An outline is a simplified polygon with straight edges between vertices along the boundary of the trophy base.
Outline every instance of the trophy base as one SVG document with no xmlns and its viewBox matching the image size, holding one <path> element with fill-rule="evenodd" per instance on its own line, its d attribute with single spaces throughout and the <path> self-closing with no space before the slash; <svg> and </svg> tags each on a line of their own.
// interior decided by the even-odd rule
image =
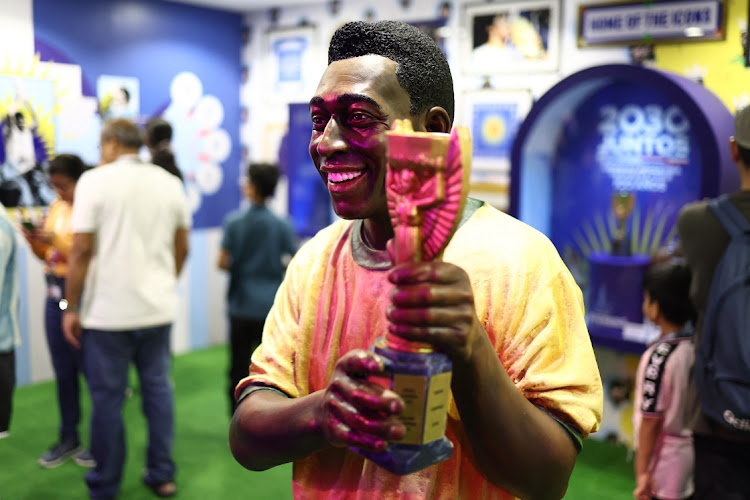
<svg viewBox="0 0 750 500">
<path fill-rule="evenodd" d="M 444 436 L 440 439 L 421 445 L 411 445 L 395 443 L 390 443 L 385 452 L 373 452 L 359 449 L 355 451 L 393 474 L 404 475 L 413 473 L 443 461 L 451 457 L 453 450 L 453 443 Z"/>
<path fill-rule="evenodd" d="M 451 362 L 445 354 L 437 352 L 409 352 L 397 350 L 388 346 L 385 338 L 381 337 L 376 340 L 371 349 L 383 357 L 386 370 L 390 376 L 386 381 L 381 379 L 377 382 L 398 393 L 404 400 L 404 409 L 399 417 L 406 427 L 406 433 L 401 441 L 389 443 L 387 449 L 381 453 L 357 449 L 353 450 L 393 473 L 402 475 L 412 473 L 438 463 L 451 457 L 454 445 L 444 435 L 450 398 Z"/>
</svg>

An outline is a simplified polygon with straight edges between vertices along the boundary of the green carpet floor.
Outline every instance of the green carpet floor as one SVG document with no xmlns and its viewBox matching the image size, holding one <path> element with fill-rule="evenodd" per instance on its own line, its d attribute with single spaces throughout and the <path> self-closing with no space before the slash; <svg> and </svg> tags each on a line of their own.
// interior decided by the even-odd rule
<svg viewBox="0 0 750 500">
<path fill-rule="evenodd" d="M 177 434 L 174 451 L 178 468 L 178 498 L 185 500 L 260 499 L 281 500 L 291 498 L 291 465 L 285 465 L 260 473 L 247 471 L 233 460 L 227 442 L 228 417 L 225 396 L 226 349 L 220 346 L 174 357 L 174 374 L 177 414 Z M 80 500 L 88 498 L 83 478 L 85 471 L 70 460 L 56 469 L 44 469 L 36 463 L 40 454 L 55 441 L 59 418 L 55 400 L 54 383 L 47 382 L 17 389 L 14 400 L 14 410 L 10 437 L 0 440 L 0 500 Z M 566 499 L 581 500 L 630 500 L 633 487 L 632 464 L 626 461 L 626 451 L 622 447 L 587 439 L 573 474 Z M 135 394 L 127 400 L 124 411 L 126 423 L 127 459 L 120 496 L 121 500 L 136 500 L 157 498 L 141 484 L 145 450 L 145 421 L 140 410 L 140 399 L 136 388 Z M 89 416 L 90 401 L 85 397 L 84 415 Z M 84 442 L 88 442 L 87 425 L 81 429 Z"/>
</svg>

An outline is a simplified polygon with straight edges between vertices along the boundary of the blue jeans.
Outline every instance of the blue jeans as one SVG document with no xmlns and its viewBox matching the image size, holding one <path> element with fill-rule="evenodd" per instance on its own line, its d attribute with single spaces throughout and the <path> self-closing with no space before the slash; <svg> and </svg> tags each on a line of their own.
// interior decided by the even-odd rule
<svg viewBox="0 0 750 500">
<path fill-rule="evenodd" d="M 139 378 L 142 397 L 142 410 L 148 422 L 148 443 L 145 482 L 156 484 L 173 481 L 176 467 L 172 459 L 172 449 L 174 437 L 174 401 L 170 373 L 170 336 L 171 324 L 162 326 L 123 331 L 83 330 L 82 341 L 86 375 L 92 399 L 91 435 L 90 440 L 91 451 L 97 463 L 96 467 L 87 473 L 86 480 L 92 498 L 113 497 L 119 492 L 125 458 L 125 438 L 122 411 L 128 380 L 129 363 L 134 362 Z"/>
<path fill-rule="evenodd" d="M 79 442 L 78 426 L 81 418 L 80 397 L 80 375 L 83 371 L 83 359 L 81 351 L 74 348 L 65 340 L 62 328 L 62 312 L 59 307 L 59 291 L 57 294 L 50 292 L 46 300 L 45 313 L 45 327 L 48 346 L 56 380 L 57 397 L 61 420 L 60 433 L 60 440 Z M 65 279 L 47 275 L 48 289 L 61 291 L 65 290 Z"/>
</svg>

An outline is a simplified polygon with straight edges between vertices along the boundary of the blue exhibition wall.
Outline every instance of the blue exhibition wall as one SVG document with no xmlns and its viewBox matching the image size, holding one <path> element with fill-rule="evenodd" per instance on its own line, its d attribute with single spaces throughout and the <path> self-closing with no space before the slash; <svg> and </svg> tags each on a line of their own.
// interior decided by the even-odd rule
<svg viewBox="0 0 750 500">
<path fill-rule="evenodd" d="M 738 188 L 737 171 L 731 160 L 727 140 L 732 134 L 733 116 L 715 95 L 700 84 L 670 73 L 629 65 L 607 65 L 589 68 L 564 79 L 538 100 L 522 125 L 512 150 L 511 213 L 548 235 L 583 290 L 586 302 L 587 320 L 592 339 L 620 348 L 642 350 L 650 332 L 642 322 L 642 275 L 654 255 L 678 244 L 676 226 L 677 214 L 686 203 Z"/>
<path fill-rule="evenodd" d="M 58 0 L 34 0 L 35 49 L 42 61 L 80 65 L 82 74 L 81 91 L 84 96 L 96 98 L 100 117 L 116 116 L 111 89 L 122 87 L 128 90 L 130 101 L 118 116 L 130 117 L 142 123 L 151 117 L 161 115 L 174 125 L 173 147 L 186 180 L 186 190 L 192 204 L 195 228 L 218 227 L 227 213 L 239 205 L 238 181 L 241 161 L 239 143 L 240 107 L 239 103 L 241 32 L 242 17 L 237 14 L 155 0 L 78 0 L 62 2 Z"/>
<path fill-rule="evenodd" d="M 289 180 L 289 215 L 292 221 L 296 234 L 302 238 L 312 237 L 319 231 L 333 222 L 335 215 L 332 210 L 329 193 L 311 159 L 309 151 L 309 142 L 311 127 L 309 103 L 290 103 L 289 108 L 289 132 L 282 147 L 284 154 L 282 161 L 282 165 Z"/>
</svg>

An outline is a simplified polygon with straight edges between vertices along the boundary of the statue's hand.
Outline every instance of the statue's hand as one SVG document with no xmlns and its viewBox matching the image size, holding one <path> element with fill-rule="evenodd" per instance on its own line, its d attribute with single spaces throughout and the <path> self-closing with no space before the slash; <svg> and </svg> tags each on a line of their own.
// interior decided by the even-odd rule
<svg viewBox="0 0 750 500">
<path fill-rule="evenodd" d="M 402 264 L 394 267 L 389 274 L 389 279 L 395 286 L 391 295 L 392 304 L 387 313 L 390 332 L 408 340 L 430 344 L 447 355 L 455 362 L 470 360 L 473 349 L 486 333 L 476 316 L 473 293 L 468 276 L 463 269 L 455 265 L 439 261 Z"/>
<path fill-rule="evenodd" d="M 315 411 L 315 419 L 318 427 L 332 446 L 349 446 L 376 451 L 384 451 L 389 441 L 396 441 L 402 438 L 406 429 L 396 416 L 403 410 L 403 401 L 396 393 L 368 380 L 369 376 L 385 376 L 383 360 L 373 352 L 358 349 L 348 352 L 337 362 L 322 401 Z"/>
</svg>

